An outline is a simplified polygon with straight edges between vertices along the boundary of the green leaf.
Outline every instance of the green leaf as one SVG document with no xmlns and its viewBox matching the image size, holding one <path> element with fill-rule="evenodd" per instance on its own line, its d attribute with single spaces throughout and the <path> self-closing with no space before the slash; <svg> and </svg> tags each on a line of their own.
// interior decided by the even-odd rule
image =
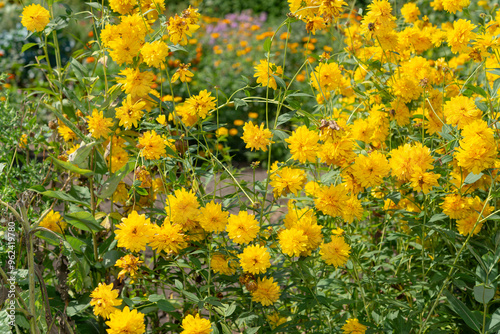
<svg viewBox="0 0 500 334">
<path fill-rule="evenodd" d="M 73 58 L 71 58 L 70 63 L 74 73 L 78 80 L 82 85 L 85 85 L 84 79 L 83 78 L 88 75 L 87 70 L 79 61 Z"/>
<path fill-rule="evenodd" d="M 272 41 L 268 36 L 265 41 L 263 47 L 265 52 L 269 53 L 271 48 Z"/>
<path fill-rule="evenodd" d="M 194 294 L 190 292 L 184 290 L 182 291 L 181 291 L 187 298 L 196 303 L 200 301 L 198 297 Z"/>
<path fill-rule="evenodd" d="M 279 86 L 285 89 L 286 89 L 286 85 L 285 81 L 281 78 L 275 75 L 273 75 L 273 76 L 275 80 L 278 85 Z"/>
<path fill-rule="evenodd" d="M 495 312 L 492 314 L 491 319 L 488 324 L 487 327 L 487 333 L 493 333 L 499 330 L 500 330 L 500 308 L 497 308 Z"/>
<path fill-rule="evenodd" d="M 51 157 L 52 161 L 57 165 L 71 172 L 82 175 L 87 176 L 87 177 L 94 174 L 91 170 L 79 168 L 79 167 L 69 162 L 65 161 L 59 160 L 53 157 Z"/>
<path fill-rule="evenodd" d="M 26 43 L 28 44 L 24 44 L 21 50 L 21 53 L 23 53 L 32 47 L 36 45 L 38 45 L 38 43 Z"/>
<path fill-rule="evenodd" d="M 234 312 L 236 309 L 236 305 L 233 301 L 233 303 L 225 309 L 224 316 L 227 317 L 231 316 Z"/>
<path fill-rule="evenodd" d="M 284 132 L 284 131 L 276 129 L 271 130 L 271 131 L 273 134 L 273 140 L 275 136 L 276 138 L 275 142 L 278 143 L 280 142 L 287 147 L 287 143 L 284 141 L 290 136 Z"/>
<path fill-rule="evenodd" d="M 56 116 L 59 120 L 60 121 L 70 128 L 77 136 L 85 142 L 88 143 L 91 141 L 89 137 L 84 136 L 82 132 L 69 120 L 65 118 L 59 110 L 48 104 L 43 105 L 50 109 Z"/>
<path fill-rule="evenodd" d="M 447 218 L 448 217 L 447 215 L 443 213 L 438 213 L 440 214 L 435 214 L 430 218 L 429 223 L 431 222 L 443 220 Z"/>
<path fill-rule="evenodd" d="M 71 213 L 65 215 L 65 221 L 74 226 L 78 228 L 89 232 L 93 231 L 94 232 L 98 232 L 104 229 L 102 226 L 100 226 L 90 212 L 84 211 L 80 211 Z"/>
<path fill-rule="evenodd" d="M 86 2 L 85 4 L 98 10 L 101 11 L 103 7 L 102 6 L 101 4 L 93 2 Z"/>
<path fill-rule="evenodd" d="M 291 111 L 291 112 L 283 114 L 281 114 L 278 118 L 276 123 L 275 126 L 276 127 L 282 124 L 287 122 L 295 116 L 296 111 Z"/>
<path fill-rule="evenodd" d="M 241 99 L 237 98 L 235 98 L 234 101 L 235 109 L 238 109 L 238 107 L 247 106 L 248 106 L 247 102 Z"/>
<path fill-rule="evenodd" d="M 172 312 L 176 310 L 175 306 L 170 303 L 170 302 L 165 299 L 161 300 L 160 299 L 157 303 L 158 308 L 166 312 Z"/>
<path fill-rule="evenodd" d="M 116 261 L 123 256 L 123 252 L 121 252 L 116 250 L 113 250 L 106 252 L 103 257 L 103 261 L 102 263 L 104 267 L 105 268 L 109 268 L 115 265 Z"/>
<path fill-rule="evenodd" d="M 248 328 L 242 333 L 247 334 L 252 334 L 257 333 L 261 326 L 259 326 L 257 327 Z"/>
<path fill-rule="evenodd" d="M 115 191 L 119 183 L 133 170 L 134 166 L 134 162 L 129 162 L 121 168 L 103 183 L 100 192 L 96 195 L 100 198 L 105 199 L 110 198 L 110 197 Z"/>
<path fill-rule="evenodd" d="M 447 297 L 449 303 L 452 310 L 457 313 L 460 317 L 468 326 L 474 330 L 479 331 L 481 327 L 481 323 L 467 307 L 464 303 L 459 300 L 454 296 L 446 289 L 443 294 Z"/>
<path fill-rule="evenodd" d="M 61 200 L 83 205 L 90 208 L 89 204 L 78 200 L 70 195 L 66 193 L 61 191 L 56 191 L 51 190 L 40 193 L 44 196 L 55 198 Z"/>
<path fill-rule="evenodd" d="M 464 184 L 471 184 L 477 181 L 484 175 L 483 173 L 475 174 L 471 172 L 467 175 L 467 176 L 464 181 Z"/>
<path fill-rule="evenodd" d="M 66 310 L 67 315 L 71 317 L 76 315 L 90 306 L 90 303 L 81 303 L 78 301 L 73 300 L 68 303 L 68 306 Z"/>
<path fill-rule="evenodd" d="M 85 143 L 82 143 L 78 149 L 74 152 L 68 156 L 68 162 L 72 163 L 73 164 L 79 165 L 81 164 L 87 159 L 91 152 L 93 147 L 97 144 L 97 142 L 93 142 L 89 144 Z"/>
<path fill-rule="evenodd" d="M 483 283 L 475 286 L 473 290 L 474 292 L 474 297 L 479 303 L 486 304 L 493 298 L 495 294 L 495 290 L 493 287 L 489 287 L 485 285 Z"/>
<path fill-rule="evenodd" d="M 390 199 L 397 205 L 401 199 L 401 193 L 399 192 L 395 192 L 390 194 L 386 197 L 386 199 Z"/>
</svg>

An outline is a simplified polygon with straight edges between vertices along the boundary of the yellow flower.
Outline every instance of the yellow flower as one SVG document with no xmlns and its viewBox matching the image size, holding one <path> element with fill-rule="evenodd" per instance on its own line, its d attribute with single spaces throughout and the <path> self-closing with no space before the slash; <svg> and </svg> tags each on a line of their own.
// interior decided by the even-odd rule
<svg viewBox="0 0 500 334">
<path fill-rule="evenodd" d="M 344 77 L 337 63 L 332 62 L 327 64 L 321 63 L 315 67 L 315 71 L 311 75 L 311 82 L 312 86 L 321 92 L 321 94 L 326 94 L 330 91 L 335 91 L 344 87 L 348 86 L 348 82 Z"/>
<path fill-rule="evenodd" d="M 247 211 L 241 211 L 236 215 L 230 215 L 226 229 L 228 233 L 229 238 L 235 243 L 240 244 L 248 243 L 255 239 L 259 230 L 259 225 L 254 215 L 249 215 Z"/>
<path fill-rule="evenodd" d="M 139 144 L 136 146 L 141 149 L 141 154 L 145 159 L 152 160 L 161 159 L 159 158 L 165 157 L 166 153 L 166 141 L 163 137 L 159 135 L 153 130 L 149 131 L 145 131 L 139 139 Z"/>
<path fill-rule="evenodd" d="M 364 334 L 367 328 L 367 327 L 359 323 L 358 319 L 352 318 L 348 319 L 342 328 L 343 332 L 343 334 Z"/>
<path fill-rule="evenodd" d="M 462 11 L 462 9 L 469 6 L 470 2 L 470 0 L 441 0 L 443 9 L 449 12 L 454 14 L 458 11 Z"/>
<path fill-rule="evenodd" d="M 89 133 L 90 132 L 94 138 L 99 139 L 101 136 L 105 139 L 109 137 L 110 127 L 114 124 L 113 119 L 104 117 L 102 111 L 99 112 L 97 109 L 93 109 L 92 116 L 87 116 Z"/>
<path fill-rule="evenodd" d="M 210 262 L 210 266 L 212 270 L 216 273 L 218 273 L 226 275 L 234 275 L 236 271 L 237 266 L 235 261 L 233 261 L 229 262 L 224 255 L 219 253 L 216 253 L 212 255 Z"/>
<path fill-rule="evenodd" d="M 194 76 L 194 74 L 188 70 L 191 65 L 191 63 L 185 64 L 181 63 L 171 79 L 172 84 L 173 83 L 180 79 L 181 82 L 190 82 L 192 77 Z"/>
<path fill-rule="evenodd" d="M 468 53 L 469 49 L 468 44 L 471 40 L 475 39 L 476 33 L 472 32 L 476 27 L 476 25 L 472 24 L 469 20 L 460 19 L 453 22 L 453 29 L 448 30 L 447 41 L 450 46 L 453 53 Z"/>
<path fill-rule="evenodd" d="M 321 187 L 317 192 L 316 196 L 315 203 L 316 208 L 324 213 L 333 217 L 340 216 L 343 211 L 343 203 L 347 201 L 348 197 L 344 185 L 335 185 L 331 184 L 329 187 L 325 186 Z"/>
<path fill-rule="evenodd" d="M 319 8 L 318 13 L 323 16 L 326 22 L 328 22 L 336 20 L 341 15 L 342 11 L 343 11 L 342 6 L 346 6 L 347 4 L 345 1 L 341 0 L 328 0 L 326 1 L 321 1 L 320 7 Z"/>
<path fill-rule="evenodd" d="M 23 8 L 22 16 L 21 24 L 25 27 L 30 31 L 35 32 L 35 31 L 40 32 L 45 28 L 50 21 L 50 14 L 48 10 L 38 4 L 32 4 Z"/>
<path fill-rule="evenodd" d="M 265 306 L 269 306 L 275 303 L 279 299 L 280 295 L 280 289 L 277 283 L 272 278 L 262 278 L 264 279 L 259 278 L 257 282 L 257 289 L 252 292 L 252 301 L 258 302 Z"/>
<path fill-rule="evenodd" d="M 336 268 L 342 266 L 346 264 L 350 253 L 351 247 L 345 242 L 344 237 L 333 235 L 331 242 L 324 244 L 320 247 L 320 253 L 321 257 L 327 264 L 332 265 Z"/>
<path fill-rule="evenodd" d="M 127 99 L 122 102 L 122 107 L 116 108 L 116 112 L 115 116 L 119 119 L 119 126 L 124 126 L 126 130 L 132 127 L 132 126 L 137 127 L 138 125 L 138 121 L 142 118 L 143 114 L 143 109 L 145 106 L 145 101 L 132 102 L 132 95 L 127 95 Z"/>
<path fill-rule="evenodd" d="M 114 38 L 107 43 L 110 49 L 109 53 L 111 57 L 116 63 L 120 65 L 125 64 L 134 64 L 134 59 L 138 54 L 142 46 L 143 41 L 136 36 L 130 34 L 130 33 L 127 29 L 127 32 L 120 31 L 121 38 Z"/>
<path fill-rule="evenodd" d="M 411 23 L 415 22 L 420 14 L 420 10 L 419 9 L 415 3 L 410 2 L 403 5 L 401 9 L 401 13 L 404 18 L 406 22 Z"/>
<path fill-rule="evenodd" d="M 429 193 L 433 186 L 439 186 L 438 180 L 441 175 L 430 172 L 425 172 L 418 166 L 413 169 L 413 173 L 410 178 L 411 184 L 414 190 L 421 191 L 425 194 Z"/>
<path fill-rule="evenodd" d="M 122 218 L 122 223 L 116 226 L 115 235 L 115 239 L 118 240 L 117 247 L 124 247 L 133 252 L 145 250 L 146 246 L 152 235 L 152 226 L 149 218 L 146 219 L 145 215 L 138 215 L 137 211 L 133 211 L 127 217 Z"/>
<path fill-rule="evenodd" d="M 355 144 L 354 140 L 347 138 L 343 138 L 336 141 L 328 141 L 322 145 L 320 145 L 320 149 L 318 153 L 318 156 L 322 162 L 327 164 L 333 166 L 347 167 L 356 157 L 354 150 Z"/>
<path fill-rule="evenodd" d="M 167 25 L 168 34 L 169 34 L 170 41 L 174 44 L 186 45 L 188 41 L 187 36 L 191 37 L 193 32 L 199 28 L 199 25 L 194 24 L 191 20 L 181 17 L 177 15 L 170 17 L 169 21 Z"/>
<path fill-rule="evenodd" d="M 124 15 L 130 14 L 137 3 L 133 0 L 110 0 L 109 3 L 112 10 L 117 13 Z"/>
<path fill-rule="evenodd" d="M 40 227 L 44 227 L 54 232 L 63 233 L 67 226 L 66 222 L 63 221 L 61 216 L 58 212 L 54 212 L 52 209 L 44 218 L 39 224 Z"/>
<path fill-rule="evenodd" d="M 393 174 L 400 181 L 405 182 L 409 181 L 415 167 L 417 166 L 424 170 L 433 169 L 433 163 L 434 161 L 430 153 L 430 149 L 424 146 L 420 143 L 416 143 L 413 147 L 408 143 L 390 151 L 391 156 L 389 163 Z"/>
<path fill-rule="evenodd" d="M 150 66 L 157 68 L 160 68 L 163 63 L 168 55 L 169 51 L 168 45 L 164 42 L 160 40 L 150 43 L 145 43 L 142 47 L 140 51 L 143 58 L 143 62 Z"/>
<path fill-rule="evenodd" d="M 89 304 L 94 307 L 93 311 L 96 316 L 100 316 L 106 319 L 109 319 L 110 315 L 118 309 L 114 307 L 122 304 L 122 300 L 118 298 L 118 290 L 113 290 L 113 284 L 108 285 L 101 283 L 99 283 L 98 287 L 94 289 L 90 296 L 92 299 Z"/>
<path fill-rule="evenodd" d="M 255 67 L 256 72 L 254 77 L 257 77 L 257 83 L 261 83 L 263 87 L 269 86 L 271 88 L 275 90 L 277 89 L 276 79 L 272 76 L 279 76 L 283 74 L 283 69 L 281 66 L 277 66 L 273 63 L 268 63 L 267 60 L 260 60 L 260 64 Z"/>
<path fill-rule="evenodd" d="M 59 123 L 58 128 L 58 132 L 61 137 L 62 137 L 64 141 L 68 142 L 73 140 L 76 139 L 76 134 L 67 126 L 64 123 L 60 122 Z"/>
<path fill-rule="evenodd" d="M 246 144 L 246 148 L 250 148 L 252 151 L 260 149 L 266 152 L 267 150 L 267 146 L 273 142 L 271 140 L 273 135 L 269 129 L 264 129 L 264 123 L 259 126 L 255 125 L 251 122 L 246 122 L 243 128 L 243 134 L 242 139 Z"/>
<path fill-rule="evenodd" d="M 271 181 L 269 184 L 274 188 L 273 191 L 275 197 L 285 196 L 289 193 L 296 195 L 301 191 L 305 184 L 307 180 L 306 174 L 303 169 L 291 168 L 286 166 L 279 168 L 276 161 L 271 168 Z"/>
<path fill-rule="evenodd" d="M 445 104 L 444 109 L 444 114 L 446 118 L 446 122 L 461 129 L 466 125 L 470 123 L 475 120 L 481 119 L 483 113 L 476 107 L 474 99 L 464 96 L 458 96 L 452 98 Z"/>
<path fill-rule="evenodd" d="M 135 310 L 130 311 L 129 307 L 126 305 L 122 311 L 118 310 L 111 314 L 110 320 L 105 323 L 110 327 L 106 330 L 108 334 L 141 334 L 145 333 L 144 314 L 140 313 Z"/>
<path fill-rule="evenodd" d="M 119 273 L 117 277 L 121 282 L 127 273 L 130 276 L 133 280 L 137 274 L 140 265 L 144 261 L 140 261 L 139 258 L 129 254 L 127 254 L 116 261 L 115 266 L 120 268 L 122 269 Z M 131 283 L 133 282 L 132 280 Z"/>
<path fill-rule="evenodd" d="M 250 245 L 244 249 L 242 254 L 238 255 L 240 260 L 240 264 L 244 272 L 248 272 L 252 274 L 258 274 L 265 273 L 267 269 L 271 266 L 270 259 L 270 255 L 266 248 L 262 246 L 258 245 Z"/>
<path fill-rule="evenodd" d="M 21 138 L 19 140 L 19 147 L 23 149 L 25 149 L 27 147 L 28 139 L 27 141 L 27 136 L 26 134 L 22 134 Z"/>
<path fill-rule="evenodd" d="M 195 317 L 189 313 L 183 320 L 181 326 L 184 330 L 180 334 L 210 334 L 212 331 L 211 326 L 211 322 L 207 319 L 201 318 L 197 313 Z"/>
<path fill-rule="evenodd" d="M 215 104 L 216 98 L 211 96 L 211 92 L 207 92 L 207 90 L 202 90 L 198 95 L 194 95 L 185 101 L 185 105 L 189 113 L 194 116 L 200 117 L 201 119 L 205 119 L 208 113 L 215 108 Z"/>
<path fill-rule="evenodd" d="M 165 125 L 166 121 L 166 116 L 162 114 L 163 115 L 159 115 L 156 119 L 157 122 L 161 125 Z"/>
<path fill-rule="evenodd" d="M 200 213 L 199 224 L 205 231 L 210 232 L 221 232 L 225 230 L 228 221 L 228 217 L 229 213 L 222 210 L 221 204 L 213 202 L 208 203 L 205 207 L 200 209 Z"/>
<path fill-rule="evenodd" d="M 383 178 L 390 173 L 390 167 L 385 155 L 377 151 L 374 151 L 367 156 L 361 154 L 356 157 L 354 165 L 352 167 L 352 173 L 356 180 L 361 185 L 366 188 L 380 185 L 383 181 Z"/>
<path fill-rule="evenodd" d="M 307 243 L 308 237 L 304 234 L 303 230 L 296 228 L 292 228 L 283 230 L 279 234 L 279 242 L 283 253 L 292 257 L 294 256 L 298 256 L 302 253 L 307 250 Z"/>
<path fill-rule="evenodd" d="M 297 209 L 292 206 L 289 201 L 288 213 L 285 217 L 284 221 L 286 229 L 297 229 L 302 231 L 302 232 L 307 238 L 305 249 L 298 255 L 303 256 L 308 256 L 320 245 L 323 240 L 322 232 L 321 231 L 322 227 L 317 224 L 317 219 L 315 215 L 313 210 L 307 207 L 301 209 Z"/>
<path fill-rule="evenodd" d="M 289 143 L 289 148 L 292 155 L 292 159 L 297 160 L 302 163 L 309 162 L 316 163 L 316 156 L 320 146 L 318 142 L 319 140 L 319 136 L 317 132 L 310 130 L 304 125 L 296 129 L 293 133 L 289 138 L 284 140 Z"/>
<path fill-rule="evenodd" d="M 344 201 L 343 209 L 341 215 L 342 219 L 349 223 L 353 221 L 355 219 L 353 218 L 361 219 L 363 214 L 363 210 L 361 202 L 357 197 L 357 196 L 354 195 L 349 197 L 349 198 L 345 203 Z"/>
<path fill-rule="evenodd" d="M 287 322 L 287 318 L 285 317 L 280 316 L 280 314 L 276 312 L 266 316 L 267 319 L 270 324 L 272 329 L 273 329 Z"/>
<path fill-rule="evenodd" d="M 169 254 L 171 253 L 176 254 L 181 250 L 187 247 L 187 239 L 182 229 L 181 225 L 172 224 L 165 219 L 161 227 L 157 225 L 154 225 L 154 235 L 150 244 L 152 248 L 158 251 L 163 251 Z"/>
<path fill-rule="evenodd" d="M 466 236 L 470 234 L 474 235 L 479 233 L 485 221 L 477 222 L 488 216 L 494 211 L 494 207 L 486 204 L 482 201 L 477 196 L 473 198 L 468 198 L 468 202 L 469 210 L 465 218 L 457 220 L 457 228 L 460 234 Z M 475 224 L 477 226 L 474 228 Z"/>
<path fill-rule="evenodd" d="M 444 202 L 441 205 L 444 213 L 453 219 L 460 219 L 465 218 L 468 214 L 470 210 L 470 206 L 466 198 L 458 194 L 449 194 L 444 198 Z"/>
<path fill-rule="evenodd" d="M 154 73 L 148 71 L 142 72 L 138 69 L 125 68 L 119 74 L 126 77 L 121 77 L 116 81 L 122 84 L 121 88 L 126 94 L 130 94 L 133 99 L 142 97 L 147 96 L 151 89 L 151 85 L 153 84 Z"/>
<path fill-rule="evenodd" d="M 171 221 L 176 224 L 180 224 L 183 228 L 188 229 L 192 228 L 195 224 L 199 215 L 199 204 L 197 198 L 195 194 L 192 190 L 186 191 L 188 190 L 182 188 L 175 190 L 173 194 L 167 196 L 165 210 L 170 220 Z"/>
<path fill-rule="evenodd" d="M 184 103 L 185 104 L 177 104 L 175 107 L 175 112 L 181 119 L 183 123 L 187 126 L 193 126 L 197 122 L 199 118 L 196 114 L 192 114 L 192 109 L 189 105 Z"/>
<path fill-rule="evenodd" d="M 462 133 L 463 138 L 460 142 L 460 146 L 455 154 L 459 166 L 463 167 L 466 170 L 478 174 L 485 169 L 494 167 L 497 154 L 497 148 L 493 133 L 493 129 L 489 128 L 487 123 L 480 119 L 464 126 Z"/>
</svg>

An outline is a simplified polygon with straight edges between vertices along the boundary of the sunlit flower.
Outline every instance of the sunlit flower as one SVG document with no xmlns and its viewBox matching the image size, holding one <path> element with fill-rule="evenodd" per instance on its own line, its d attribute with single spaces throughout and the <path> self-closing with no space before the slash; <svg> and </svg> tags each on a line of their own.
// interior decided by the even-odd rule
<svg viewBox="0 0 500 334">
<path fill-rule="evenodd" d="M 23 8 L 22 17 L 21 24 L 25 27 L 30 31 L 35 32 L 35 31 L 40 32 L 45 28 L 50 21 L 50 14 L 48 10 L 38 4 L 32 4 Z"/>
<path fill-rule="evenodd" d="M 99 283 L 98 287 L 94 289 L 90 296 L 92 299 L 89 304 L 94 307 L 93 311 L 96 316 L 100 316 L 106 319 L 109 319 L 112 313 L 118 310 L 115 306 L 118 306 L 122 304 L 122 300 L 118 298 L 118 290 L 113 290 L 113 284 L 108 285 L 101 283 Z"/>
<path fill-rule="evenodd" d="M 110 320 L 105 323 L 110 327 L 106 330 L 108 334 L 141 334 L 145 333 L 144 314 L 139 312 L 135 309 L 131 311 L 128 306 L 125 306 L 123 310 L 118 310 L 114 312 L 110 315 Z"/>
</svg>

